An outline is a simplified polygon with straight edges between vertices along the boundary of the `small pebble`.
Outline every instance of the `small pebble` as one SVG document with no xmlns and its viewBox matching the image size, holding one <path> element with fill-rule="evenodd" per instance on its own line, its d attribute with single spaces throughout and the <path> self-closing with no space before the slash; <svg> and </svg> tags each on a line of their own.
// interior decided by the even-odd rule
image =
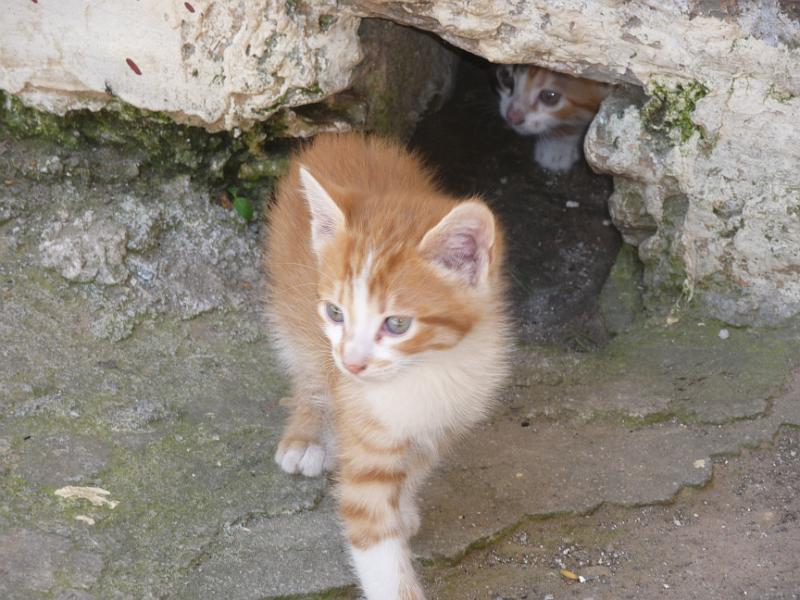
<svg viewBox="0 0 800 600">
<path fill-rule="evenodd" d="M 136 271 L 137 277 L 143 281 L 148 282 L 152 281 L 155 275 L 152 271 L 144 267 L 138 267 Z"/>
<path fill-rule="evenodd" d="M 565 206 L 568 208 L 578 208 L 580 205 L 580 203 L 576 201 L 566 201 Z"/>
<path fill-rule="evenodd" d="M 603 225 L 607 227 L 611 225 L 612 223 L 612 221 L 608 219 L 604 219 L 602 222 Z"/>
<path fill-rule="evenodd" d="M 503 176 L 502 178 L 501 176 L 499 180 L 501 184 L 505 185 L 508 181 L 508 177 Z"/>
<path fill-rule="evenodd" d="M 720 330 L 718 335 L 720 339 L 724 340 L 729 338 L 730 334 L 728 330 L 724 328 Z"/>
</svg>

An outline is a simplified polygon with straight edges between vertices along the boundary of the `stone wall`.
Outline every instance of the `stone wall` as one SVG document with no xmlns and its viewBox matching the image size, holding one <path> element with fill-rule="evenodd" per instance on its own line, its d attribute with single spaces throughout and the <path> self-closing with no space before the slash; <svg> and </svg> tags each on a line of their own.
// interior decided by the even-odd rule
<svg viewBox="0 0 800 600">
<path fill-rule="evenodd" d="M 773 324 L 800 311 L 800 110 L 800 8 L 787 0 L 668 0 L 629 2 L 614 0 L 565 0 L 556 4 L 545 0 L 408 1 L 348 0 L 356 14 L 379 16 L 434 32 L 456 46 L 499 63 L 534 63 L 577 75 L 643 87 L 653 98 L 647 103 L 621 90 L 608 100 L 586 139 L 587 158 L 596 169 L 614 174 L 616 190 L 610 201 L 612 217 L 628 242 L 639 246 L 649 299 L 677 303 L 698 300 L 711 315 L 736 324 Z"/>
<path fill-rule="evenodd" d="M 426 52 L 414 58 L 413 50 L 381 52 L 381 43 L 390 39 L 376 27 L 365 35 L 374 45 L 361 45 L 357 32 L 361 17 L 378 17 L 432 33 L 469 52 L 498 63 L 535 63 L 566 72 L 643 89 L 650 99 L 621 89 L 610 97 L 586 139 L 587 158 L 596 169 L 614 174 L 616 190 L 609 202 L 613 220 L 643 261 L 650 304 L 700 302 L 709 314 L 737 324 L 772 324 L 800 311 L 800 143 L 800 9 L 791 0 L 564 0 L 555 4 L 546 0 L 356 0 L 311 2 L 271 0 L 164 3 L 65 0 L 59 3 L 21 2 L 0 23 L 0 87 L 22 98 L 28 104 L 57 113 L 80 107 L 101 108 L 113 98 L 213 130 L 245 126 L 267 118 L 280 108 L 315 102 L 350 86 L 363 52 L 370 58 L 360 69 L 362 84 L 377 73 L 382 79 L 354 87 L 367 101 L 366 112 L 355 121 L 382 130 L 406 129 L 429 104 L 446 95 L 452 74 L 453 56 L 435 52 L 430 37 L 406 29 L 410 45 Z M 302 136 L 316 132 L 299 112 L 292 131 Z M 403 68 L 403 58 L 424 67 L 439 63 L 438 70 Z M 405 80 L 413 74 L 420 76 L 412 86 Z M 397 102 L 394 90 L 408 94 Z"/>
<path fill-rule="evenodd" d="M 61 0 L 57 2 L 16 2 L 0 22 L 0 88 L 19 96 L 28 105 L 58 113 L 81 108 L 100 109 L 115 97 L 136 107 L 170 114 L 180 122 L 203 126 L 212 131 L 231 128 L 265 119 L 282 106 L 296 106 L 319 100 L 348 86 L 352 71 L 362 57 L 356 32 L 360 19 L 340 14 L 334 0 L 308 2 L 276 0 L 162 2 L 158 0 L 140 0 L 136 2 Z"/>
</svg>

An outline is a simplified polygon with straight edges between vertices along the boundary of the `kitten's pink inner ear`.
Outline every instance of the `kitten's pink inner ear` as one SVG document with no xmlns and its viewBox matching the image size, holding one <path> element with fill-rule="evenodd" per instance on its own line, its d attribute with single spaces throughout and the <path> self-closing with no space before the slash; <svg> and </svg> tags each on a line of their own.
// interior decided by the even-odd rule
<svg viewBox="0 0 800 600">
<path fill-rule="evenodd" d="M 426 233 L 419 245 L 421 254 L 440 268 L 459 277 L 473 287 L 483 284 L 488 273 L 495 231 L 494 217 L 489 209 L 481 202 L 467 201 L 456 206 L 433 228 Z"/>
<path fill-rule="evenodd" d="M 345 226 L 345 216 L 334 200 L 317 180 L 310 173 L 304 166 L 299 166 L 299 174 L 302 192 L 309 208 L 311 219 L 311 237 L 312 247 L 315 253 L 319 254 L 323 246 L 334 237 L 339 230 Z"/>
</svg>

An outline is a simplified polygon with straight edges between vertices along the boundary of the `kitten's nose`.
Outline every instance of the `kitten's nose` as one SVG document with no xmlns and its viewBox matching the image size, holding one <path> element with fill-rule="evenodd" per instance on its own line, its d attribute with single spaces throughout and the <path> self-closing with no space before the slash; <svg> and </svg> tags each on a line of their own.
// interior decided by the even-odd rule
<svg viewBox="0 0 800 600">
<path fill-rule="evenodd" d="M 367 364 L 357 363 L 344 363 L 345 368 L 350 372 L 357 375 L 366 369 Z"/>
<path fill-rule="evenodd" d="M 512 104 L 508 109 L 506 117 L 510 124 L 517 125 L 521 124 L 524 120 L 525 115 L 519 108 Z"/>
</svg>

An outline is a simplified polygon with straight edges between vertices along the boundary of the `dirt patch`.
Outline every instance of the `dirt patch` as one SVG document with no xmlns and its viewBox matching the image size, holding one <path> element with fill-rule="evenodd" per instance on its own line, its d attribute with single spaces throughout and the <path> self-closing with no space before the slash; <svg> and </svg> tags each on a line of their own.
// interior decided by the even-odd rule
<svg viewBox="0 0 800 600">
<path fill-rule="evenodd" d="M 800 505 L 800 429 L 784 428 L 773 446 L 745 452 L 736 459 L 716 459 L 714 481 L 703 489 L 685 489 L 672 504 L 634 508 L 606 506 L 589 515 L 556 517 L 524 521 L 494 544 L 470 554 L 457 565 L 443 568 L 429 567 L 427 572 L 432 599 L 554 599 L 689 598 L 718 599 L 743 598 L 798 599 L 797 573 L 800 539 L 796 534 Z M 585 579 L 583 583 L 565 578 L 561 568 Z"/>
</svg>

